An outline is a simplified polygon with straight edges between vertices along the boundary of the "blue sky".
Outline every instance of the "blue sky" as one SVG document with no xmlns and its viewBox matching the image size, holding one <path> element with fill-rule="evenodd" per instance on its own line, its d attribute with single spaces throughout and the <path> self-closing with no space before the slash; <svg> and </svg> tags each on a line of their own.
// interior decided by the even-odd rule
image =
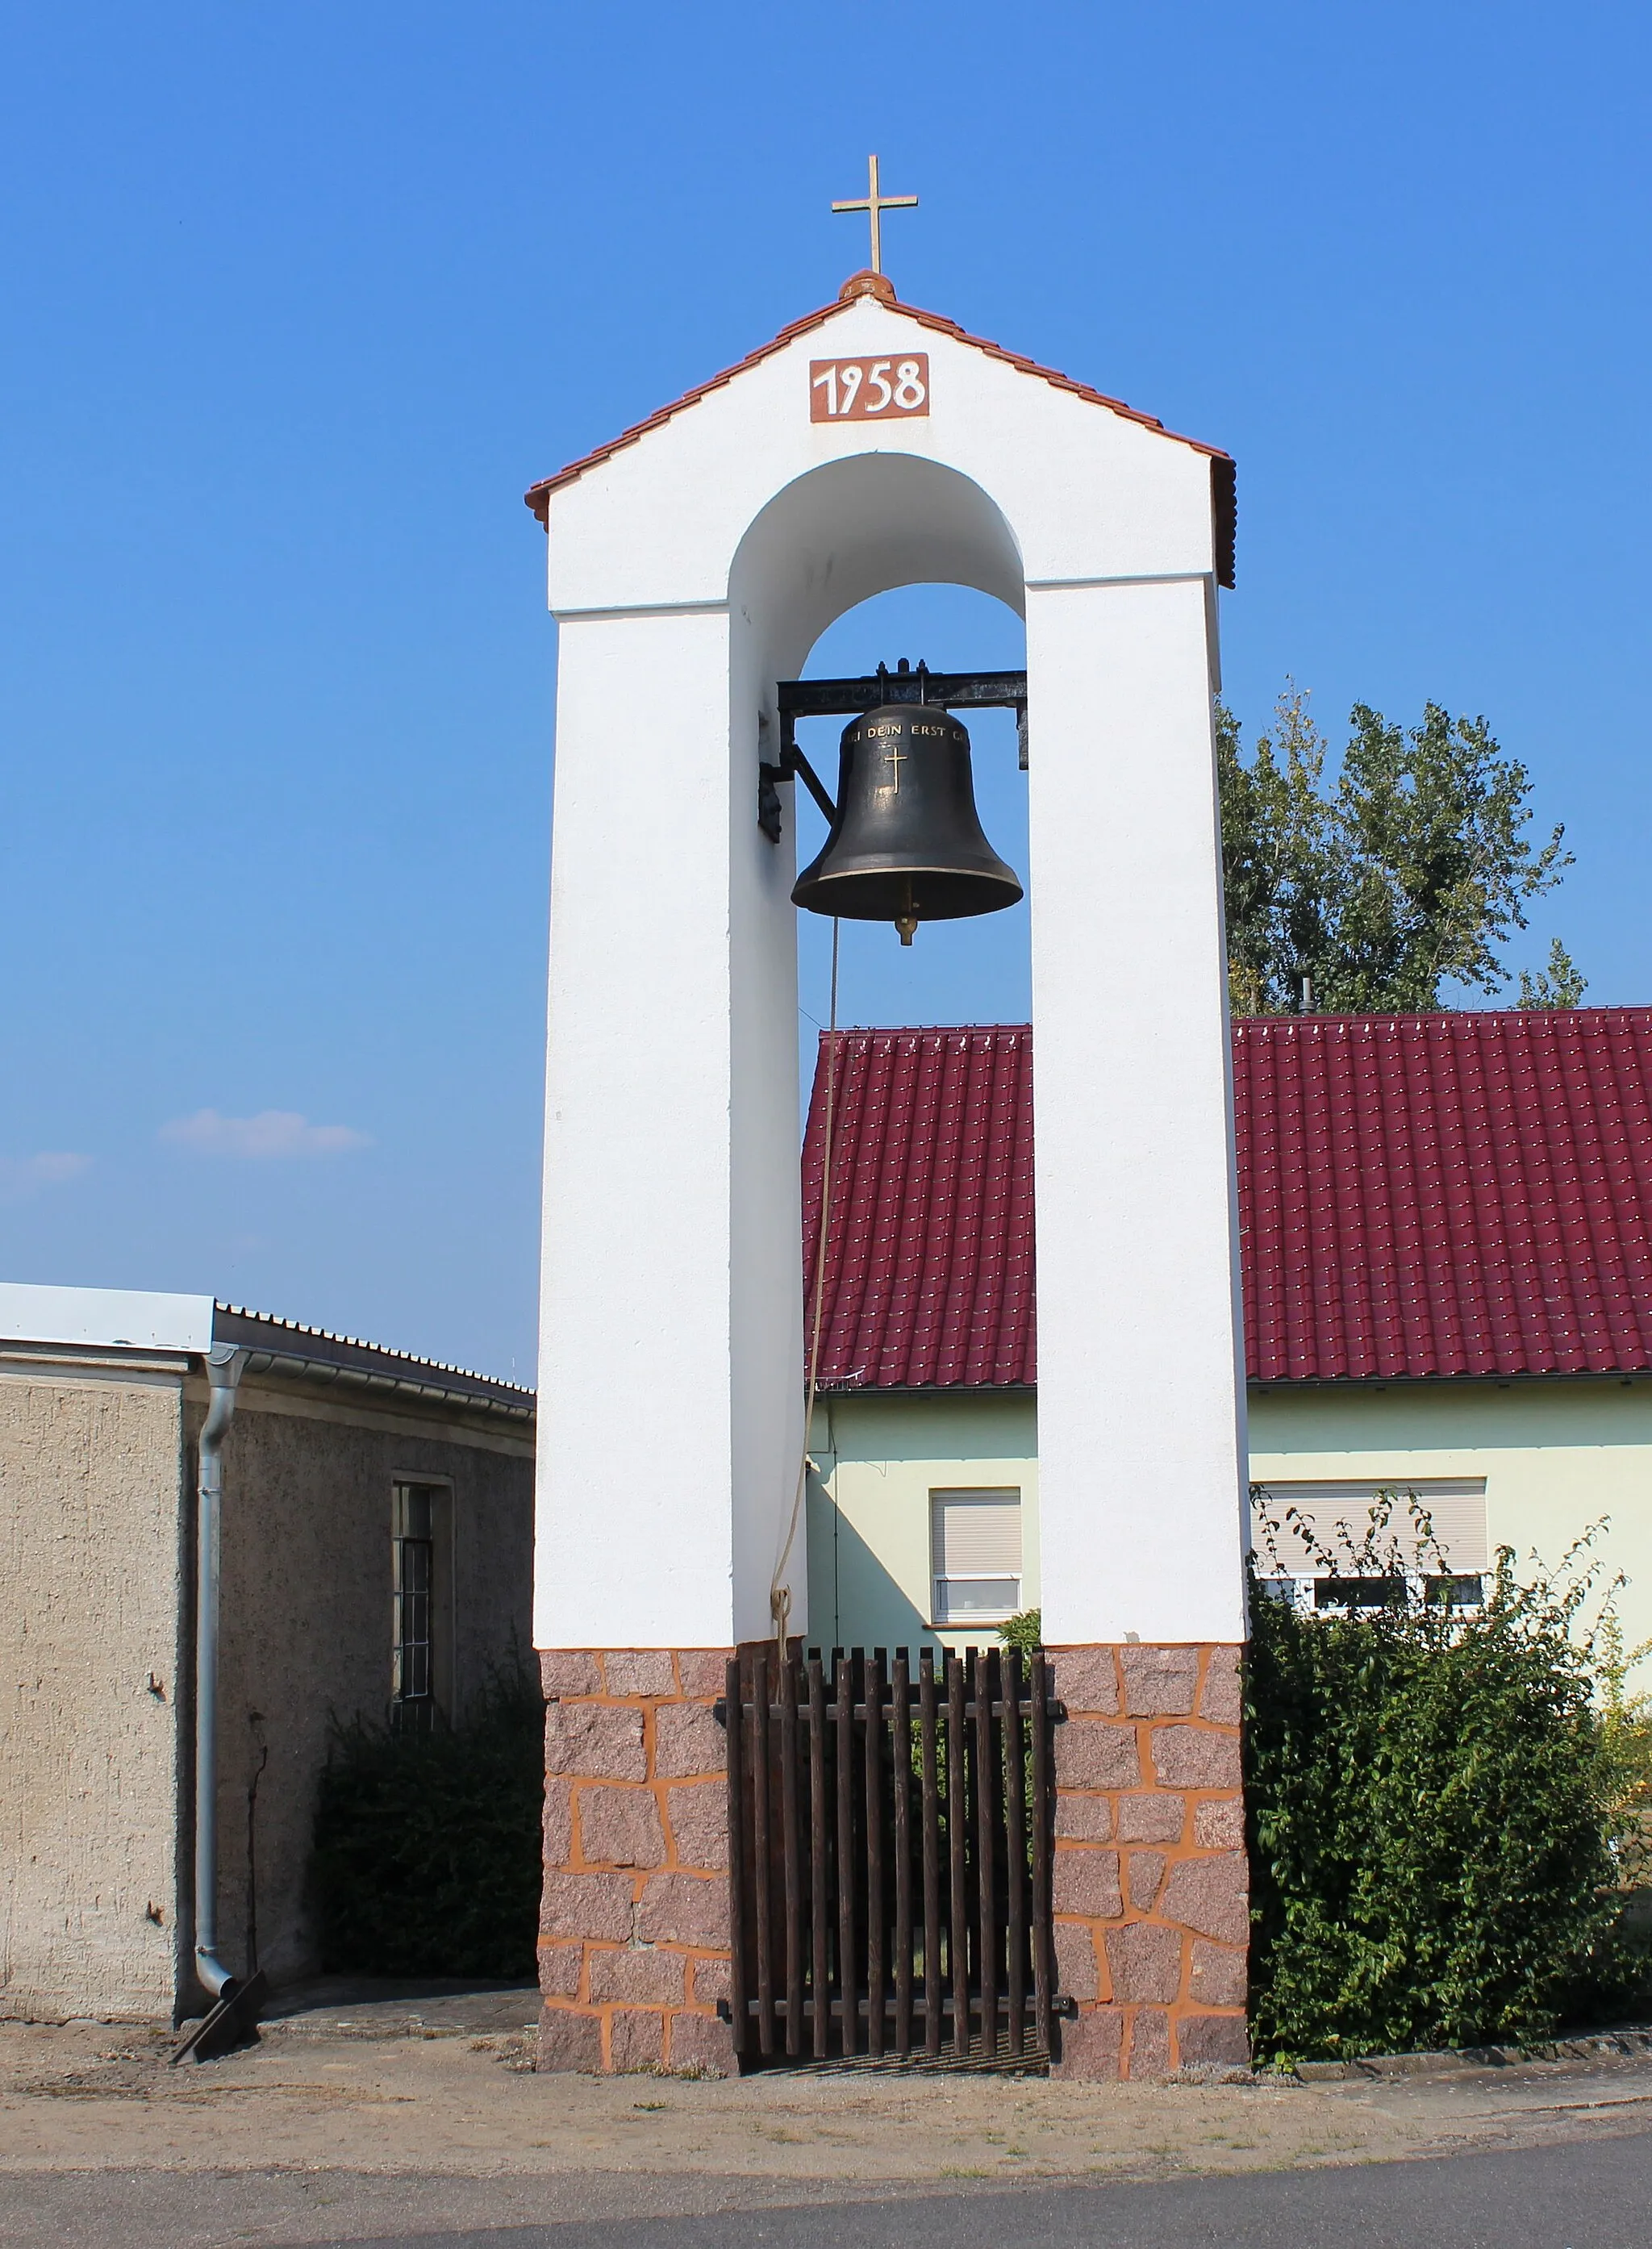
<svg viewBox="0 0 1652 2249">
<path fill-rule="evenodd" d="M 829 215 L 879 150 L 887 189 L 923 197 L 887 222 L 885 261 L 903 293 L 1231 450 L 1240 464 L 1239 586 L 1222 614 L 1228 697 L 1253 724 L 1291 673 L 1332 735 L 1356 697 L 1411 718 L 1427 696 L 1489 718 L 1579 856 L 1518 958 L 1563 932 L 1601 1001 L 1652 1000 L 1646 698 L 1638 684 L 1647 522 L 1647 11 L 1628 6 L 1076 4 L 570 6 L 519 0 L 127 7 L 0 10 L 0 905 L 7 965 L 0 1097 L 0 1276 L 204 1291 L 506 1373 L 531 1367 L 554 645 L 524 486 L 829 299 L 864 254 L 863 222 Z M 1015 1018 L 1027 1008 L 1022 915 L 895 946 L 861 932 L 846 949 L 843 1014 L 859 1020 Z M 920 590 L 836 626 L 813 667 L 1015 662 L 1015 621 L 975 599 Z M 994 841 L 1023 861 L 1014 754 L 982 730 L 982 798 Z M 804 1009 L 824 1013 L 823 932 L 808 930 Z"/>
</svg>

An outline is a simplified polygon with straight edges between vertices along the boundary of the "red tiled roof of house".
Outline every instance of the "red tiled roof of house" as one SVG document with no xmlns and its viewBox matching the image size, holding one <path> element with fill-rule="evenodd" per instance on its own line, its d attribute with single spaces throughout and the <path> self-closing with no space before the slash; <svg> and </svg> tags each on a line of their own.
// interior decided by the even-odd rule
<svg viewBox="0 0 1652 2249">
<path fill-rule="evenodd" d="M 1210 457 L 1218 581 L 1226 588 L 1235 584 L 1236 526 L 1236 468 L 1232 457 L 1222 450 L 1167 430 L 1160 421 L 1065 375 L 968 332 L 946 317 L 907 305 L 880 291 L 878 294 L 891 309 L 1035 377 L 1110 410 Z M 523 499 L 542 526 L 547 526 L 551 495 L 796 340 L 840 313 L 865 290 L 858 285 L 871 277 L 855 276 L 837 299 L 788 324 L 775 337 L 602 444 L 529 487 Z"/>
<path fill-rule="evenodd" d="M 975 1386 L 1029 1384 L 1035 1372 L 1031 1058 L 1029 1028 L 840 1031 L 835 1107 L 833 1191 L 820 1359 L 822 1382 L 842 1386 Z M 803 1152 L 807 1335 L 812 1315 L 824 1141 L 826 1037 L 823 1034 Z"/>
<path fill-rule="evenodd" d="M 1236 1115 L 1247 1365 L 1253 1381 L 1628 1372 L 1652 1368 L 1652 1009 L 1591 1009 L 1257 1019 L 1234 1025 Z M 842 1387 L 998 1386 L 1034 1383 L 1031 1033 L 1016 1027 L 841 1033 L 835 1188 L 823 1324 L 823 1381 Z M 823 1046 L 804 1148 L 807 1272 L 812 1280 L 823 1119 Z"/>
</svg>

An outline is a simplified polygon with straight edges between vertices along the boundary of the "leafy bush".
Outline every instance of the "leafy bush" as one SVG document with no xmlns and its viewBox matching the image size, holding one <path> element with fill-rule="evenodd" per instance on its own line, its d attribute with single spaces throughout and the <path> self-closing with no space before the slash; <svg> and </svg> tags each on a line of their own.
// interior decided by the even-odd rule
<svg viewBox="0 0 1652 2249">
<path fill-rule="evenodd" d="M 1006 1647 L 1018 1649 L 1026 1659 L 1042 1648 L 1042 1611 L 1036 1608 L 1018 1613 L 1003 1621 L 997 1628 L 998 1638 Z"/>
<path fill-rule="evenodd" d="M 1645 1967 L 1616 1931 L 1635 1787 L 1634 1730 L 1646 1714 L 1624 1702 L 1616 1730 L 1594 1694 L 1602 1679 L 1603 1642 L 1583 1628 L 1580 1613 L 1594 1584 L 1584 1541 L 1555 1578 L 1517 1579 L 1512 1551 L 1502 1549 L 1481 1606 L 1463 1609 L 1427 1592 L 1427 1575 L 1404 1575 L 1398 1546 L 1338 1558 L 1326 1573 L 1390 1580 L 1387 1606 L 1349 1613 L 1298 1609 L 1266 1592 L 1253 1565 L 1245 1749 L 1253 1899 L 1251 2027 L 1258 2053 L 1306 2058 L 1542 2038 L 1566 2020 L 1630 2006 Z M 1446 1568 L 1414 1499 L 1421 1572 Z"/>
<path fill-rule="evenodd" d="M 320 1792 L 313 1864 L 324 1967 L 330 1971 L 406 1977 L 527 1978 L 534 1973 L 542 1858 L 543 1704 L 535 1675 L 519 1660 L 492 1677 L 468 1718 L 451 1729 L 411 1735 L 360 1722 L 336 1730 Z"/>
<path fill-rule="evenodd" d="M 1609 1805 L 1621 1875 L 1626 1885 L 1652 1894 L 1652 1694 L 1630 1692 L 1628 1683 L 1630 1668 L 1652 1651 L 1652 1640 L 1626 1651 L 1617 1618 L 1609 1614 L 1603 1620 L 1599 1636 L 1597 1700 L 1600 1712 Z"/>
</svg>

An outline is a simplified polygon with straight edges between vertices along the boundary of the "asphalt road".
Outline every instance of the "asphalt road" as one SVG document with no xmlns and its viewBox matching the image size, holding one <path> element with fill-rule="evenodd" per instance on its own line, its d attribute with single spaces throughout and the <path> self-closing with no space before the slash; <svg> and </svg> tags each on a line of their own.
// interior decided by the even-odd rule
<svg viewBox="0 0 1652 2249">
<path fill-rule="evenodd" d="M 1643 2249 L 1652 2239 L 1652 2135 L 1452 2158 L 1134 2186 L 1077 2187 L 918 2197 L 683 2218 L 385 2236 L 367 2249 L 1295 2249 L 1352 2240 L 1360 2249 Z"/>
<path fill-rule="evenodd" d="M 256 2197 L 219 2200 L 224 2180 L 212 2175 L 39 2175 L 0 2182 L 0 2239 L 119 2244 L 124 2203 L 132 2238 L 224 2245 L 351 2244 L 359 2249 L 1641 2249 L 1652 2241 L 1652 2134 L 1635 2134 L 1443 2158 L 1122 2185 L 981 2189 L 859 2197 L 847 2178 L 819 2200 L 736 2210 L 706 2208 L 706 2180 L 684 2181 L 681 2214 L 655 2217 L 570 2216 L 561 2223 L 431 2229 L 428 2193 L 437 2183 L 414 2177 L 380 2179 L 400 2218 L 396 2231 L 361 2233 L 341 2211 L 294 2231 Z M 169 2228 L 163 2201 L 173 2197 L 177 2231 Z M 331 2200 L 323 2179 L 315 2180 L 320 2205 Z"/>
</svg>

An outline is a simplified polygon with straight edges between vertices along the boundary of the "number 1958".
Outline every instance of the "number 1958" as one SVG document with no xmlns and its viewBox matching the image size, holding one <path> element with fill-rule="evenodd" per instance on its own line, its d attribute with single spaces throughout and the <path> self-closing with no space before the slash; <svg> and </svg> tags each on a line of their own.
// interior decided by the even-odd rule
<svg viewBox="0 0 1652 2249">
<path fill-rule="evenodd" d="M 900 417 L 927 415 L 929 409 L 929 363 L 926 353 L 899 359 L 854 359 L 810 361 L 810 416 L 813 422 Z"/>
</svg>

